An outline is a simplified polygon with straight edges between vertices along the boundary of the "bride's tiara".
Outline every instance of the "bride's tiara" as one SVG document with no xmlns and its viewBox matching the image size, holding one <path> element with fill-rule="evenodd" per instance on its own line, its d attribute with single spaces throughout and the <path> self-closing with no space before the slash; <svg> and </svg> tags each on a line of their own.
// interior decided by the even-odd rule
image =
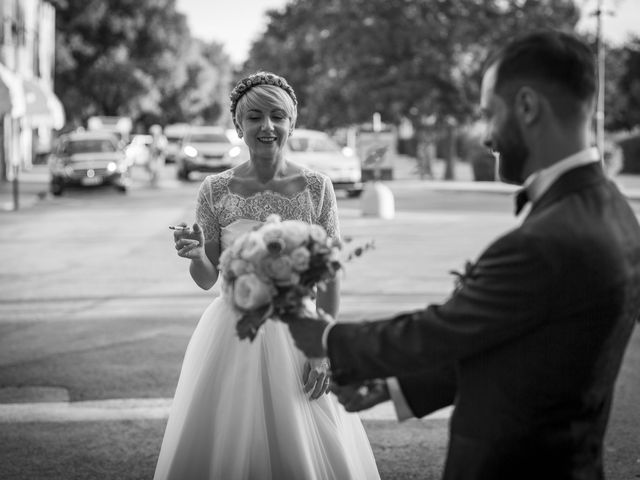
<svg viewBox="0 0 640 480">
<path fill-rule="evenodd" d="M 294 105 L 297 105 L 297 99 L 293 89 L 284 78 L 269 72 L 257 72 L 239 81 L 232 91 L 230 95 L 231 104 L 230 109 L 233 118 L 235 118 L 235 114 L 238 100 L 252 88 L 261 85 L 271 85 L 279 87 L 286 91 L 293 101 Z"/>
</svg>

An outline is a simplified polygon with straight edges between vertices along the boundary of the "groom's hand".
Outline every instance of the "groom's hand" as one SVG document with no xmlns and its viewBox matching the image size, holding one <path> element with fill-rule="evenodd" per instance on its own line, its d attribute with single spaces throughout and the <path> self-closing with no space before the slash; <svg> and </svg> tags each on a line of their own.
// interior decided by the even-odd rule
<svg viewBox="0 0 640 480">
<path fill-rule="evenodd" d="M 330 318 L 326 313 L 317 318 L 291 316 L 286 319 L 290 332 L 297 347 L 309 358 L 318 358 L 327 356 L 324 346 L 322 344 L 322 338 L 325 328 L 332 323 L 326 317 Z"/>
<path fill-rule="evenodd" d="M 390 400 L 390 395 L 385 379 L 374 379 L 358 384 L 353 384 L 340 386 L 332 382 L 330 389 L 337 397 L 340 402 L 348 412 L 355 412 L 367 409 L 385 401 Z"/>
</svg>

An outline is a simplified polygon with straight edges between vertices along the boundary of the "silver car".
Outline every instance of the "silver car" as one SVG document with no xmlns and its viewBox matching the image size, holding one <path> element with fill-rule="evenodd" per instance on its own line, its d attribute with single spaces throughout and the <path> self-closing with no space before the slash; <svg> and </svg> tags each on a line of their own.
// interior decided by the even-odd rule
<svg viewBox="0 0 640 480">
<path fill-rule="evenodd" d="M 361 176 L 361 162 L 353 150 L 347 147 L 342 148 L 327 134 L 321 131 L 305 129 L 295 129 L 287 144 L 287 158 L 293 162 L 325 174 L 330 178 L 336 191 L 340 190 L 345 191 L 349 197 L 358 197 L 362 193 L 363 187 Z"/>
<path fill-rule="evenodd" d="M 187 180 L 192 172 L 199 172 L 214 173 L 226 170 L 237 164 L 229 153 L 235 148 L 223 128 L 207 126 L 190 126 L 183 139 L 180 151 L 177 158 L 176 171 L 178 179 Z"/>
</svg>

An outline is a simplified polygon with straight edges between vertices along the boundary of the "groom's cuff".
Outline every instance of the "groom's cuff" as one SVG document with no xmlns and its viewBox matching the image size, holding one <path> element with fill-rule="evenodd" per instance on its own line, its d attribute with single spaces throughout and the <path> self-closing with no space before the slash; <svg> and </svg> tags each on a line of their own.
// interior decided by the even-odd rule
<svg viewBox="0 0 640 480">
<path fill-rule="evenodd" d="M 399 382 L 396 377 L 388 377 L 386 380 L 387 387 L 396 412 L 396 415 L 399 422 L 410 418 L 414 418 L 415 416 L 411 410 L 405 397 L 401 389 Z"/>
</svg>

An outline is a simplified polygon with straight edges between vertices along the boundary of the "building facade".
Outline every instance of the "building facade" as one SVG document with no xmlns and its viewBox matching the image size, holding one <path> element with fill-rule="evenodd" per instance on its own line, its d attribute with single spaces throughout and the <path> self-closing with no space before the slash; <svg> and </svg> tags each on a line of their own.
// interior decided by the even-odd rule
<svg viewBox="0 0 640 480">
<path fill-rule="evenodd" d="M 55 53 L 55 9 L 53 4 L 45 0 L 0 0 L 0 181 L 12 180 L 23 169 L 28 169 L 35 162 L 45 157 L 50 150 L 54 131 L 64 127 L 65 120 L 64 108 L 53 92 Z"/>
</svg>

